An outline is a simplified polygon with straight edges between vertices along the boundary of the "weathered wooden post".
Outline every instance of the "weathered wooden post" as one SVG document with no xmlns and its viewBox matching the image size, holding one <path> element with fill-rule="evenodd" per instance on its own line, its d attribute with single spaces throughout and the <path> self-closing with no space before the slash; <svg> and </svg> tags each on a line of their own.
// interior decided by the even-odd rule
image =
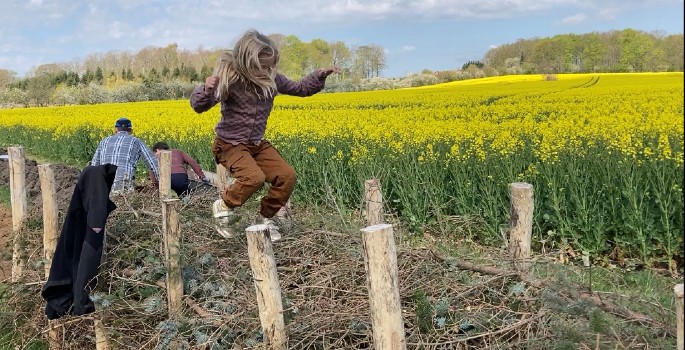
<svg viewBox="0 0 685 350">
<path fill-rule="evenodd" d="M 528 272 L 530 266 L 533 214 L 534 205 L 533 196 L 533 185 L 526 183 L 518 182 L 510 184 L 510 216 L 509 247 L 510 255 L 514 268 L 521 272 Z"/>
<path fill-rule="evenodd" d="M 183 286 L 180 263 L 180 242 L 181 238 L 179 217 L 178 210 L 180 199 L 166 199 L 162 201 L 163 228 L 165 257 L 167 273 L 166 280 L 169 317 L 176 320 L 180 317 L 182 308 Z"/>
<path fill-rule="evenodd" d="M 159 191 L 160 199 L 164 200 L 171 197 L 171 151 L 167 150 L 160 150 L 159 157 Z"/>
<path fill-rule="evenodd" d="M 215 184 L 219 193 L 223 193 L 226 188 L 230 185 L 230 181 L 227 169 L 221 164 L 217 164 L 216 167 L 216 184 Z"/>
<path fill-rule="evenodd" d="M 375 350 L 387 350 L 406 349 L 406 345 L 399 290 L 399 278 L 397 266 L 397 257 L 392 225 L 388 224 L 378 224 L 362 229 L 362 237 L 366 272 L 373 331 L 374 345 Z"/>
<path fill-rule="evenodd" d="M 246 229 L 248 252 L 249 259 L 256 291 L 260 320 L 264 337 L 264 342 L 269 350 L 287 350 L 288 341 L 283 314 L 282 297 L 272 245 L 267 225 L 253 225 Z"/>
<path fill-rule="evenodd" d="M 371 226 L 383 223 L 383 207 L 382 194 L 380 186 L 380 182 L 376 179 L 365 180 L 364 186 L 365 185 L 366 222 L 367 226 Z"/>
<path fill-rule="evenodd" d="M 25 181 L 25 157 L 23 147 L 9 147 L 8 149 L 10 184 L 10 192 L 12 211 L 12 225 L 14 234 L 13 241 L 12 272 L 11 282 L 18 282 L 23 273 L 23 268 L 25 264 L 24 257 L 22 250 L 22 244 L 24 240 L 22 229 L 27 211 L 27 199 Z"/>
<path fill-rule="evenodd" d="M 59 226 L 58 219 L 58 208 L 56 198 L 56 193 L 53 169 L 50 164 L 37 165 L 40 182 L 43 207 L 43 225 L 44 231 L 43 244 L 44 256 L 46 260 L 45 267 L 45 277 L 48 277 L 54 253 L 57 243 Z"/>
<path fill-rule="evenodd" d="M 94 319 L 94 327 L 96 338 L 96 350 L 109 350 L 109 344 L 107 338 L 106 332 L 101 320 L 98 314 L 95 314 Z"/>
<path fill-rule="evenodd" d="M 53 169 L 50 164 L 37 165 L 40 182 L 43 207 L 43 222 L 44 232 L 43 243 L 45 262 L 45 279 L 49 277 L 50 269 L 57 242 L 59 226 L 58 221 L 58 208 L 56 198 L 56 193 Z M 48 333 L 48 345 L 51 350 L 61 349 L 59 320 L 48 321 L 49 330 Z"/>
<path fill-rule="evenodd" d="M 677 284 L 674 288 L 676 307 L 677 345 L 676 349 L 681 349 L 685 348 L 685 333 L 684 310 L 684 284 L 680 283 L 682 284 Z"/>
</svg>

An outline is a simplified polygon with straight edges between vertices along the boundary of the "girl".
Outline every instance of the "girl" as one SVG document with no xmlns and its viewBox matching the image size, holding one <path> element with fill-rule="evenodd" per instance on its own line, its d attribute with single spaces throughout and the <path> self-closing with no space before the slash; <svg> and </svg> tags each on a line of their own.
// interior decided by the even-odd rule
<svg viewBox="0 0 685 350">
<path fill-rule="evenodd" d="M 239 220 L 234 210 L 243 204 L 267 182 L 271 184 L 266 196 L 261 200 L 257 223 L 267 225 L 273 242 L 282 237 L 272 219 L 281 207 L 286 204 L 294 189 L 296 178 L 295 170 L 283 158 L 264 136 L 267 120 L 273 107 L 274 99 L 278 93 L 303 97 L 314 95 L 323 89 L 327 76 L 340 71 L 338 67 L 316 70 L 298 82 L 292 81 L 276 71 L 279 58 L 278 49 L 268 37 L 254 30 L 249 30 L 240 37 L 232 51 L 225 52 L 218 60 L 214 74 L 192 92 L 190 101 L 192 108 L 198 113 L 205 112 L 217 104 L 221 103 L 221 118 L 215 128 L 216 135 L 212 148 L 216 163 L 221 164 L 229 171 L 234 181 L 213 204 L 212 209 L 218 233 L 227 238 L 234 236 L 230 226 Z"/>
</svg>

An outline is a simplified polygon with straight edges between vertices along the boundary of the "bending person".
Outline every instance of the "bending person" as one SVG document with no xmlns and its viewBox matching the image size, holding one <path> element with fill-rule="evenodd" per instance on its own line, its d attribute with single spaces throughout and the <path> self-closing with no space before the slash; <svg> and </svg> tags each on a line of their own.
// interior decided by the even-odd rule
<svg viewBox="0 0 685 350">
<path fill-rule="evenodd" d="M 205 181 L 207 180 L 204 173 L 196 160 L 180 149 L 171 149 L 166 142 L 157 142 L 151 149 L 156 157 L 159 157 L 160 151 L 167 150 L 171 152 L 171 189 L 180 197 L 187 195 L 189 188 L 189 177 L 187 171 L 187 165 L 193 170 L 200 180 Z M 150 177 L 153 182 L 157 182 L 156 178 L 151 171 Z"/>
<path fill-rule="evenodd" d="M 118 194 L 130 192 L 134 191 L 135 179 L 135 172 L 138 161 L 142 158 L 147 166 L 154 174 L 158 179 L 159 173 L 158 161 L 142 140 L 132 135 L 133 131 L 132 124 L 129 119 L 122 117 L 115 122 L 114 129 L 114 134 L 103 139 L 99 144 L 91 161 L 90 165 L 95 166 L 106 164 L 112 164 L 117 166 L 116 175 L 111 190 L 111 194 Z"/>
</svg>

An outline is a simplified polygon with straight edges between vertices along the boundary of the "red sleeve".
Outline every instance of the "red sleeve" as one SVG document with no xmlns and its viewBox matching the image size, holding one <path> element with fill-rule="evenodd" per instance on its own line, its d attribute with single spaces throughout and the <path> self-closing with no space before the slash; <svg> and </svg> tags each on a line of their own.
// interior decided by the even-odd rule
<svg viewBox="0 0 685 350">
<path fill-rule="evenodd" d="M 190 166 L 193 170 L 200 178 L 204 179 L 205 176 L 201 168 L 198 163 L 194 159 L 184 152 L 180 150 L 179 151 L 182 156 L 184 162 L 190 165 Z"/>
</svg>

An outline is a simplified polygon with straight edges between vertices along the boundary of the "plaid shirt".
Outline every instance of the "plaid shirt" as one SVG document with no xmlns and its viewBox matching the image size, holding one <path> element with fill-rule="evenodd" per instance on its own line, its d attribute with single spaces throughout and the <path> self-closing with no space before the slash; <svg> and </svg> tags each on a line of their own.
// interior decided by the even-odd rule
<svg viewBox="0 0 685 350">
<path fill-rule="evenodd" d="M 227 99 L 221 103 L 221 118 L 215 128 L 216 135 L 219 139 L 232 144 L 248 143 L 259 144 L 264 137 L 268 117 L 273 107 L 274 97 L 266 98 L 258 96 L 253 93 L 249 93 L 243 84 L 237 83 L 230 87 L 230 92 Z M 326 77 L 321 70 L 317 70 L 297 82 L 293 81 L 281 74 L 277 74 L 275 80 L 278 93 L 289 95 L 304 97 L 313 95 L 319 92 L 324 88 Z M 206 93 L 203 84 L 195 89 L 191 95 L 190 102 L 192 109 L 198 113 L 202 113 L 209 110 L 219 102 L 214 95 Z"/>
<path fill-rule="evenodd" d="M 154 173 L 157 179 L 159 176 L 159 168 L 157 159 L 141 140 L 124 131 L 120 131 L 102 140 L 98 146 L 92 159 L 91 165 L 112 164 L 117 166 L 117 170 L 112 188 L 120 188 L 122 185 L 127 186 L 132 186 L 135 175 L 135 168 L 141 156 L 146 164 Z"/>
</svg>

